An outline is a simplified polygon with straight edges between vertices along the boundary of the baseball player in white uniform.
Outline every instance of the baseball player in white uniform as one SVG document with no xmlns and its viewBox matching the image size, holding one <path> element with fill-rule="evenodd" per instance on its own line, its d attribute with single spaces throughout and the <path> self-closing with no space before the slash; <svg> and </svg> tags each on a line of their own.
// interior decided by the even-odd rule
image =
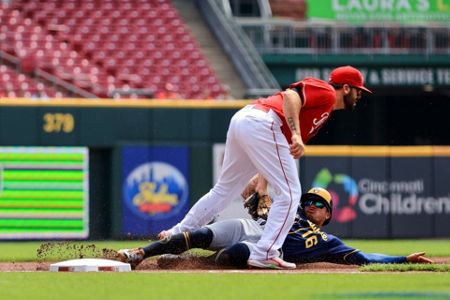
<svg viewBox="0 0 450 300">
<path fill-rule="evenodd" d="M 233 200 L 237 198 L 254 174 L 260 173 L 274 189 L 273 202 L 262 237 L 252 250 L 248 262 L 249 266 L 261 268 L 294 269 L 296 265 L 282 260 L 279 255 L 279 251 L 293 223 L 301 194 L 301 187 L 295 160 L 304 154 L 304 143 L 314 136 L 327 120 L 334 109 L 352 109 L 360 98 L 362 90 L 369 91 L 363 85 L 363 77 L 358 70 L 350 66 L 336 68 L 331 74 L 329 82 L 314 78 L 308 78 L 293 84 L 286 90 L 264 99 L 259 99 L 240 110 L 232 117 L 227 134 L 224 159 L 221 174 L 215 186 L 194 205 L 182 221 L 170 229 L 159 233 L 159 239 L 170 238 L 171 235 L 200 228 L 209 222 Z"/>
</svg>

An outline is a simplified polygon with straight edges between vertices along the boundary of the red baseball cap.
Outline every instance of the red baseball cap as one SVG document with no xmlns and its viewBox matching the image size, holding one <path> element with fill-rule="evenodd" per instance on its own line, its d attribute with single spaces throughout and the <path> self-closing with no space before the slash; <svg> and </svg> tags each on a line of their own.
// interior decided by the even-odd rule
<svg viewBox="0 0 450 300">
<path fill-rule="evenodd" d="M 347 84 L 367 92 L 372 93 L 371 91 L 364 86 L 364 78 L 359 70 L 351 66 L 343 66 L 334 69 L 330 74 L 329 81 L 338 84 Z"/>
</svg>

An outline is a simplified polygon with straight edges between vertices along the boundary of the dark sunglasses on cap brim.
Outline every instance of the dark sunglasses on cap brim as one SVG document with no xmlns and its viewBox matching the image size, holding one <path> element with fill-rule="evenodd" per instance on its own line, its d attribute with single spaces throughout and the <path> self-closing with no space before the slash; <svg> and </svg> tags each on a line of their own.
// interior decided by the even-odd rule
<svg viewBox="0 0 450 300">
<path fill-rule="evenodd" d="M 306 200 L 308 201 L 304 201 L 303 205 L 306 207 L 307 206 L 313 205 L 318 208 L 322 208 L 326 206 L 325 205 L 323 202 L 314 200 Z"/>
</svg>

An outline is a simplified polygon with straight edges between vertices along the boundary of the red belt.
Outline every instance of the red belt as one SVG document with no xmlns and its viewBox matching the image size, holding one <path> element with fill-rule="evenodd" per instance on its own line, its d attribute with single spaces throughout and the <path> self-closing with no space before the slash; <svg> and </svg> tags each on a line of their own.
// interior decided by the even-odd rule
<svg viewBox="0 0 450 300">
<path fill-rule="evenodd" d="M 255 109 L 257 109 L 265 112 L 269 112 L 270 108 L 266 106 L 259 104 L 254 104 L 252 108 Z"/>
</svg>

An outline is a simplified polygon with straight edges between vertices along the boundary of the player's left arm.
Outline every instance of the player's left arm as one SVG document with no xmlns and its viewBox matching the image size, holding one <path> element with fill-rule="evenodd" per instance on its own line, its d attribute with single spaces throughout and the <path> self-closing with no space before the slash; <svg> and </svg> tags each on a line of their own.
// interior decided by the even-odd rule
<svg viewBox="0 0 450 300">
<path fill-rule="evenodd" d="M 351 253 L 345 257 L 345 261 L 349 264 L 363 265 L 368 264 L 377 263 L 381 264 L 402 263 L 433 263 L 433 261 L 425 256 L 425 252 L 414 253 L 410 255 L 406 256 L 392 256 L 383 254 L 373 253 L 366 253 L 359 251 L 357 252 Z"/>
<path fill-rule="evenodd" d="M 408 256 L 393 256 L 375 253 L 365 253 L 359 250 L 346 245 L 342 240 L 328 233 L 328 244 L 330 248 L 326 256 L 323 260 L 324 261 L 341 264 L 346 264 L 363 265 L 375 263 L 385 264 L 394 263 L 429 263 L 433 262 L 429 258 L 425 257 L 425 253 L 423 252 L 414 253 Z"/>
<path fill-rule="evenodd" d="M 285 116 L 286 121 L 288 125 L 292 135 L 289 147 L 290 153 L 295 159 L 299 159 L 304 154 L 304 150 L 305 146 L 301 136 L 299 116 L 302 107 L 302 103 L 299 94 L 296 92 L 289 89 L 283 92 L 283 112 Z"/>
<path fill-rule="evenodd" d="M 349 254 L 344 257 L 345 264 L 363 265 L 377 263 L 381 264 L 398 263 L 406 263 L 407 261 L 405 256 L 391 256 L 382 254 L 374 253 L 365 253 L 361 251 L 356 251 Z"/>
</svg>

